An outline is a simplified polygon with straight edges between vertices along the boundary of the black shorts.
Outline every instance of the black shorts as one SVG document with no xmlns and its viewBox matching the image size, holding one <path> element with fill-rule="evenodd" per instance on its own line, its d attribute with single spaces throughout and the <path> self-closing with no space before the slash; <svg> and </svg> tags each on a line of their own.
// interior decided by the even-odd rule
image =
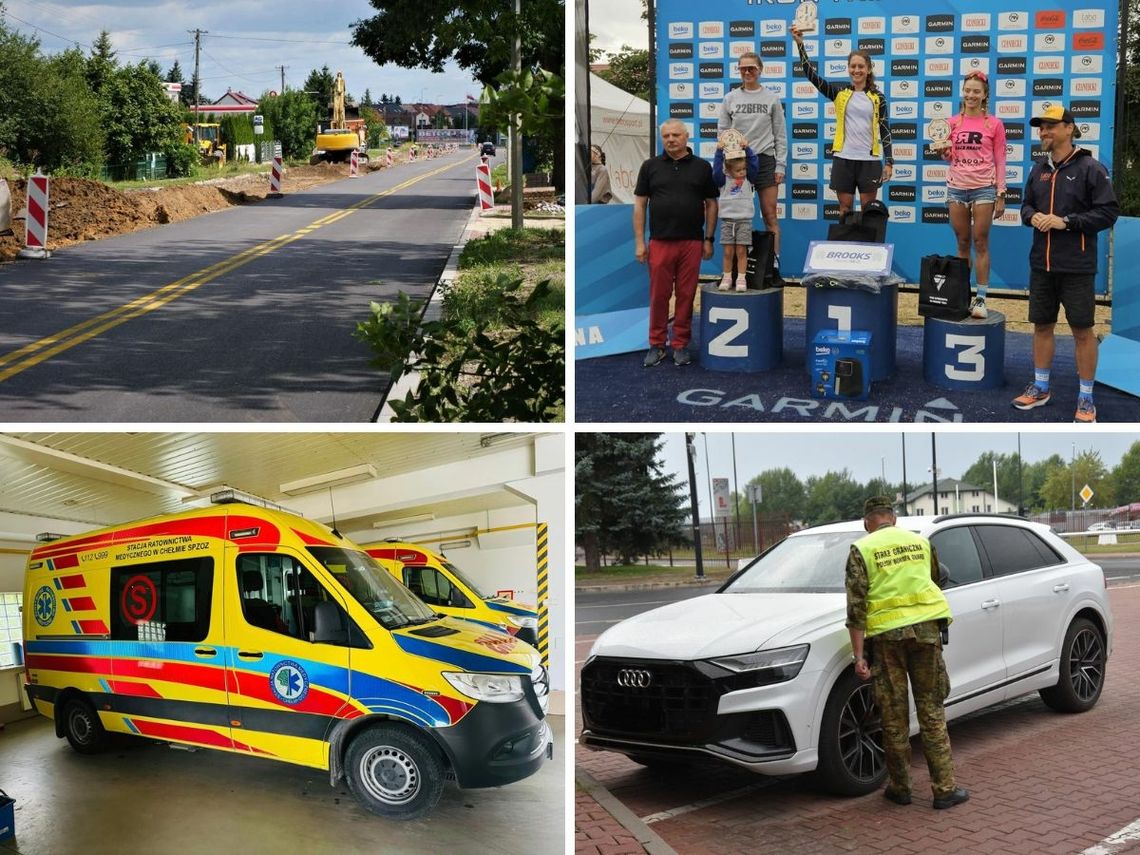
<svg viewBox="0 0 1140 855">
<path fill-rule="evenodd" d="M 761 153 L 757 155 L 759 162 L 758 178 L 754 186 L 757 190 L 776 186 L 775 175 L 775 157 L 772 155 Z"/>
<path fill-rule="evenodd" d="M 1030 269 L 1030 294 L 1028 318 L 1032 324 L 1052 324 L 1058 320 L 1059 306 L 1064 306 L 1067 323 L 1074 328 L 1092 328 L 1095 324 L 1095 303 L 1094 286 L 1095 274 L 1048 272 L 1037 269 Z"/>
<path fill-rule="evenodd" d="M 829 186 L 836 193 L 852 194 L 857 190 L 862 193 L 871 193 L 880 190 L 883 167 L 881 161 L 850 160 L 836 155 L 832 160 L 831 176 Z"/>
</svg>

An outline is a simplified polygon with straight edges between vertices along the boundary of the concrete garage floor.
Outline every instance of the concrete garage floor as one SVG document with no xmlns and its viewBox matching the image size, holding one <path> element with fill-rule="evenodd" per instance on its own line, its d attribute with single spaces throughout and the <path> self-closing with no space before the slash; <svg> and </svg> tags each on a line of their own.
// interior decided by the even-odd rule
<svg viewBox="0 0 1140 855">
<path fill-rule="evenodd" d="M 397 852 L 406 853 L 494 851 L 504 853 L 561 852 L 565 850 L 565 717 L 551 716 L 555 745 L 554 757 L 534 776 L 504 788 L 468 790 L 446 787 L 438 807 L 424 819 L 408 822 L 385 820 L 362 809 L 344 785 L 330 788 L 326 772 L 204 749 L 189 753 L 139 738 L 121 737 L 107 753 L 83 757 L 54 735 L 53 723 L 42 717 L 18 721 L 0 731 L 0 787 L 15 799 L 15 840 L 0 842 L 0 854 L 40 855 L 161 853 L 165 852 L 258 855 Z"/>
</svg>

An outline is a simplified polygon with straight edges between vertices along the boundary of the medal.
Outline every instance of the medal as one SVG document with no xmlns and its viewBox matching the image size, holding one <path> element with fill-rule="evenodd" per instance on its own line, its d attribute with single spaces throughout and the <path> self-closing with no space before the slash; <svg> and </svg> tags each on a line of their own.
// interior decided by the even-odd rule
<svg viewBox="0 0 1140 855">
<path fill-rule="evenodd" d="M 802 0 L 796 11 L 794 19 L 794 25 L 801 33 L 813 33 L 817 30 L 818 7 L 815 0 Z"/>
</svg>

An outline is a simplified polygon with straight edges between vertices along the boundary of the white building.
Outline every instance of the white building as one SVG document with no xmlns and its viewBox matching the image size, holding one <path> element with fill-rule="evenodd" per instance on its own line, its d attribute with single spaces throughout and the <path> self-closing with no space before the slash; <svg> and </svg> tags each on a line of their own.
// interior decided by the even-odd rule
<svg viewBox="0 0 1140 855">
<path fill-rule="evenodd" d="M 973 484 L 951 478 L 945 478 L 938 481 L 938 506 L 935 510 L 932 484 L 926 484 L 909 493 L 906 498 L 906 510 L 904 511 L 901 495 L 896 497 L 897 509 L 900 515 L 906 514 L 920 516 L 956 513 L 1017 513 L 1017 507 L 1015 503 L 995 497 L 992 492 Z"/>
</svg>

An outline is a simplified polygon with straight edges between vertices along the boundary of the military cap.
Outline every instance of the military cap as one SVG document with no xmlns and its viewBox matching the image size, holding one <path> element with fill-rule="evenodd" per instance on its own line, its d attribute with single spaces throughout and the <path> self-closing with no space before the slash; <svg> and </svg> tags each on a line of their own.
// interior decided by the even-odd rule
<svg viewBox="0 0 1140 855">
<path fill-rule="evenodd" d="M 893 504 L 893 500 L 886 496 L 874 496 L 866 500 L 864 504 L 864 517 L 868 516 L 875 512 L 884 511 L 894 512 Z"/>
</svg>

